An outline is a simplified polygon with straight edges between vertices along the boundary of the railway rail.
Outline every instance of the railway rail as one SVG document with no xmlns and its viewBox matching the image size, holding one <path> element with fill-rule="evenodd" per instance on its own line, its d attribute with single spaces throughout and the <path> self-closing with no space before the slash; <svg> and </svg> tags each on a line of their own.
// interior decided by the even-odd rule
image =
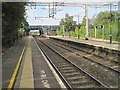
<svg viewBox="0 0 120 90">
<path fill-rule="evenodd" d="M 77 48 L 63 43 L 57 42 L 54 41 L 54 42 L 49 40 L 51 43 L 55 44 L 55 45 L 71 52 L 71 53 L 74 53 L 77 52 L 75 55 L 77 56 L 80 56 L 86 59 L 92 61 L 94 63 L 98 64 L 106 68 L 109 68 L 110 70 L 115 71 L 115 72 L 120 73 L 120 71 L 119 71 L 119 66 L 118 63 L 115 63 L 114 61 L 105 60 L 105 59 L 103 59 L 102 57 L 98 57 L 92 54 L 90 54 L 90 53 L 88 54 L 87 52 L 84 52 Z M 89 58 L 88 56 L 90 56 Z M 93 57 L 91 58 L 91 57 Z M 94 58 L 94 59 L 93 59 Z"/>
<path fill-rule="evenodd" d="M 118 88 L 119 82 L 118 84 L 119 77 L 120 79 L 119 75 L 119 71 L 114 70 L 108 67 L 98 63 L 98 64 L 94 62 L 93 61 L 88 59 L 87 57 L 87 59 L 82 57 L 77 53 L 79 52 L 76 52 L 72 54 L 69 52 L 72 50 L 67 49 L 67 50 L 65 49 L 69 47 L 63 48 L 62 48 L 58 46 L 54 43 L 53 45 L 52 42 L 48 42 L 51 40 L 43 40 L 44 42 L 50 46 L 51 46 L 67 58 L 69 59 L 80 67 L 81 67 L 92 75 L 94 76 L 101 81 L 111 88 Z M 97 57 L 95 58 L 92 57 L 94 56 L 92 56 L 88 54 L 84 54 L 84 55 L 89 56 L 91 56 L 91 58 L 95 59 L 95 61 L 97 61 Z M 59 44 L 58 41 L 57 44 Z M 62 46 L 64 46 L 63 44 Z M 98 60 L 100 60 L 99 58 Z M 65 44 L 66 46 L 66 43 Z"/>
<path fill-rule="evenodd" d="M 108 86 L 103 83 L 99 80 L 95 78 L 95 77 L 91 75 L 87 72 L 75 64 L 76 63 L 70 62 L 72 61 L 68 59 L 61 54 L 49 45 L 48 45 L 42 41 L 37 39 L 36 37 L 35 39 L 38 44 L 38 45 L 41 49 L 52 64 L 56 69 L 59 74 L 66 83 L 68 87 L 72 89 L 75 88 L 109 88 Z"/>
</svg>

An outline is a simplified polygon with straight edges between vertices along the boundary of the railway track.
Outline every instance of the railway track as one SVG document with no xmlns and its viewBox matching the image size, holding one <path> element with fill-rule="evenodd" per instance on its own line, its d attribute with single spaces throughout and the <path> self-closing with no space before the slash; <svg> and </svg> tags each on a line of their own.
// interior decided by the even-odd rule
<svg viewBox="0 0 120 90">
<path fill-rule="evenodd" d="M 120 73 L 119 68 L 119 67 L 118 63 L 108 61 L 107 59 L 107 61 L 102 58 L 95 56 L 91 54 L 89 54 L 86 52 L 80 51 L 80 49 L 70 46 L 69 45 L 57 42 L 54 42 L 49 40 L 50 42 L 57 46 L 69 51 L 69 52 L 73 53 L 78 52 L 74 55 L 79 56 L 80 56 L 86 59 L 91 61 L 92 62 L 100 65 L 106 68 L 110 68 L 109 69 L 118 73 Z M 88 57 L 89 56 L 91 57 Z M 94 59 L 93 60 L 93 58 L 94 58 Z"/>
<path fill-rule="evenodd" d="M 79 52 L 74 52 L 74 48 L 72 51 L 75 53 L 71 54 L 72 53 L 68 50 L 65 49 L 69 47 L 64 48 L 57 46 L 55 43 L 49 42 L 51 40 L 43 39 L 43 40 L 41 39 L 43 42 L 52 47 L 55 49 L 65 57 L 70 60 L 77 65 L 83 69 L 87 72 L 89 73 L 96 78 L 107 85 L 108 87 L 113 88 L 118 88 L 119 83 L 118 82 L 119 77 L 120 79 L 119 74 L 120 73 L 112 69 L 108 68 L 103 65 L 101 67 L 101 65 L 94 62 L 88 59 L 82 57 L 77 53 Z M 83 54 L 84 55 L 89 57 L 90 56 L 91 56 L 91 58 L 95 59 L 95 61 L 96 61 L 100 60 L 98 58 L 94 58 L 92 57 L 94 56 L 88 55 L 90 54 L 86 54 L 82 52 Z M 61 45 L 63 46 L 67 45 L 66 43 L 65 45 Z M 58 42 L 60 41 L 58 41 L 57 44 L 59 44 Z M 106 62 L 105 64 L 107 64 Z"/>
<path fill-rule="evenodd" d="M 97 51 L 96 53 L 96 49 L 93 47 L 94 48 L 88 47 L 90 48 L 86 47 L 87 48 L 83 47 L 85 48 L 82 47 L 81 49 L 80 45 L 73 45 L 72 43 L 68 44 L 67 41 L 63 40 L 65 41 L 59 40 L 59 41 L 55 39 L 55 40 L 50 38 L 50 40 L 51 40 L 58 43 L 63 44 L 68 47 L 70 47 L 77 50 L 84 52 L 88 54 L 92 54 L 92 55 L 105 60 L 106 59 L 108 61 L 112 61 L 110 62 L 118 64 L 119 63 L 118 60 L 119 56 L 117 52 L 116 58 L 118 59 L 116 59 L 112 57 L 106 55 L 106 56 L 105 55 L 100 53 L 100 52 Z M 107 53 L 106 50 L 105 52 Z M 104 58 L 106 57 L 107 56 L 107 58 Z M 76 46 L 76 47 L 75 48 L 75 46 Z M 102 50 L 101 49 L 101 51 L 102 51 Z M 115 54 L 115 53 L 114 52 L 114 54 Z"/>
<path fill-rule="evenodd" d="M 70 61 L 70 60 L 66 58 L 61 54 L 50 46 L 41 41 L 38 41 L 36 37 L 35 39 L 38 44 L 38 45 L 42 50 L 46 56 L 52 64 L 56 69 L 59 74 L 65 82 L 69 88 L 73 89 L 74 88 L 110 88 L 104 84 L 100 81 L 95 78 L 91 75 L 75 64 Z"/>
</svg>

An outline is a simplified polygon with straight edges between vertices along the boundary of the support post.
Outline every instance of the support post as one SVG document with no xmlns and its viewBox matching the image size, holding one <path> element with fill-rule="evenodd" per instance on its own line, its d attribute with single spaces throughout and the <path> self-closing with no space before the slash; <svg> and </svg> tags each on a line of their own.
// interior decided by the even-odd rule
<svg viewBox="0 0 120 90">
<path fill-rule="evenodd" d="M 78 16 L 78 26 L 79 24 L 79 14 Z"/>
<path fill-rule="evenodd" d="M 49 18 L 50 16 L 50 2 L 49 4 Z"/>
<path fill-rule="evenodd" d="M 95 40 L 96 38 L 96 25 L 95 27 Z"/>
<path fill-rule="evenodd" d="M 111 15 L 112 4 L 110 2 L 110 43 L 112 43 L 112 13 Z"/>
<path fill-rule="evenodd" d="M 86 31 L 85 40 L 88 40 L 88 7 L 86 3 L 85 8 L 85 12 L 86 24 Z"/>
<path fill-rule="evenodd" d="M 63 38 L 64 36 L 64 24 L 63 26 Z"/>
<path fill-rule="evenodd" d="M 103 26 L 102 33 L 103 39 L 104 41 L 104 24 Z"/>
</svg>

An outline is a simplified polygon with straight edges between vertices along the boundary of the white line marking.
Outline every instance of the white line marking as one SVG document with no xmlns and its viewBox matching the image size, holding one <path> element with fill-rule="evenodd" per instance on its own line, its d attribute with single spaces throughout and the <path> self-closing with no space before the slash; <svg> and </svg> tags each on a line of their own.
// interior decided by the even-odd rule
<svg viewBox="0 0 120 90">
<path fill-rule="evenodd" d="M 42 82 L 44 86 L 44 87 L 49 88 L 50 88 L 50 86 L 48 82 L 48 80 L 43 80 Z"/>
<path fill-rule="evenodd" d="M 49 88 L 50 88 L 50 86 L 47 79 L 46 78 L 47 76 L 44 70 L 40 70 L 40 72 L 41 76 L 40 76 L 44 87 Z"/>
</svg>

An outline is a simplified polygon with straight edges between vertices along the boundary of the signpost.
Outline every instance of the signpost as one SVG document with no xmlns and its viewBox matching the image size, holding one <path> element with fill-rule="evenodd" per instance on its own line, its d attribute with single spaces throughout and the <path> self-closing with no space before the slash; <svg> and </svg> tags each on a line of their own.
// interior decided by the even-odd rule
<svg viewBox="0 0 120 90">
<path fill-rule="evenodd" d="M 96 26 L 97 29 L 99 29 L 103 28 L 103 26 Z"/>
</svg>

